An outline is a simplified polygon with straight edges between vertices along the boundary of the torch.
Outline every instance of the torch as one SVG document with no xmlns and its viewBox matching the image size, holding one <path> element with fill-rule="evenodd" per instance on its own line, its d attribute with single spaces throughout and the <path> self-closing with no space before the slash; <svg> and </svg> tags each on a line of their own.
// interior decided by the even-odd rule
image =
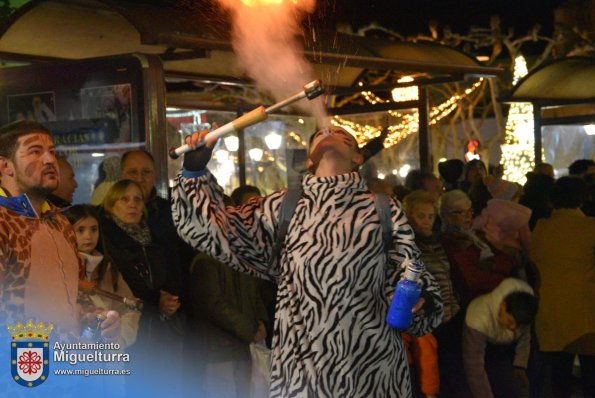
<svg viewBox="0 0 595 398">
<path fill-rule="evenodd" d="M 324 91 L 320 80 L 314 80 L 304 86 L 302 91 L 279 102 L 267 108 L 261 106 L 222 126 L 208 133 L 198 145 L 198 147 L 204 146 L 207 141 L 218 138 L 231 132 L 237 131 L 262 121 L 266 119 L 270 113 L 304 98 L 311 100 L 321 95 Z M 180 155 L 193 150 L 189 145 L 185 144 L 177 148 L 171 148 L 168 155 L 173 159 L 177 159 Z"/>
<path fill-rule="evenodd" d="M 79 280 L 79 289 L 87 294 L 94 294 L 120 302 L 127 306 L 130 309 L 139 311 L 143 308 L 143 303 L 141 299 L 135 298 L 131 298 L 123 296 L 101 289 L 97 287 L 96 283 L 82 280 Z"/>
</svg>

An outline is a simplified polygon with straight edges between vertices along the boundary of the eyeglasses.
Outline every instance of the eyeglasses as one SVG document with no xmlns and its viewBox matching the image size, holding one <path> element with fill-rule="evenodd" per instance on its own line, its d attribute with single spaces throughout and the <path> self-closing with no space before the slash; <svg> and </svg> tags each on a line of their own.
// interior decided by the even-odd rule
<svg viewBox="0 0 595 398">
<path fill-rule="evenodd" d="M 131 177 L 139 177 L 145 178 L 151 176 L 154 172 L 154 170 L 148 169 L 136 170 L 138 169 L 129 169 L 131 170 L 127 170 L 123 171 L 123 175 Z"/>
<path fill-rule="evenodd" d="M 454 210 L 449 212 L 450 214 L 458 216 L 467 215 L 473 215 L 473 213 L 474 213 L 472 208 L 467 208 L 469 209 Z"/>
</svg>

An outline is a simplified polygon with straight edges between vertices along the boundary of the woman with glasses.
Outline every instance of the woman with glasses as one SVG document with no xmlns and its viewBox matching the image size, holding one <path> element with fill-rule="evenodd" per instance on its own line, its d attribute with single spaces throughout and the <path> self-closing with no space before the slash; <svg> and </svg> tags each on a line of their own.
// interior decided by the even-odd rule
<svg viewBox="0 0 595 398">
<path fill-rule="evenodd" d="M 444 194 L 440 201 L 440 216 L 443 222 L 443 232 L 441 240 L 452 266 L 452 273 L 454 285 L 460 296 L 462 308 L 466 308 L 467 304 L 477 296 L 490 292 L 504 279 L 512 274 L 514 268 L 522 265 L 511 256 L 494 248 L 481 236 L 472 229 L 473 217 L 472 203 L 467 194 L 459 190 L 454 190 Z"/>
</svg>

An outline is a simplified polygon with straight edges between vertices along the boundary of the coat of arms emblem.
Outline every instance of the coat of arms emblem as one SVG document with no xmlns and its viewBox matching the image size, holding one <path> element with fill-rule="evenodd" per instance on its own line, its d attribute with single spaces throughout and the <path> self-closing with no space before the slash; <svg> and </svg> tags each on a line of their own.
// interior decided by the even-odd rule
<svg viewBox="0 0 595 398">
<path fill-rule="evenodd" d="M 42 322 L 34 324 L 31 320 L 24 325 L 19 322 L 15 325 L 8 326 L 9 333 L 12 335 L 11 348 L 11 370 L 12 378 L 19 384 L 26 387 L 35 387 L 43 383 L 47 378 L 49 374 L 49 336 L 54 328 L 52 324 L 46 325 Z"/>
</svg>

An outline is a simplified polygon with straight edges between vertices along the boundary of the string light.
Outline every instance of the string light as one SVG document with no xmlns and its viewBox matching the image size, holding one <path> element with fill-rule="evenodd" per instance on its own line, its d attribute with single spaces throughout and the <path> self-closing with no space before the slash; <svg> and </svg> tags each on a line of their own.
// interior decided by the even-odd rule
<svg viewBox="0 0 595 398">
<path fill-rule="evenodd" d="M 288 134 L 291 139 L 292 139 L 303 146 L 307 146 L 309 144 L 304 140 L 303 140 L 301 136 L 296 133 L 292 131 L 291 130 Z"/>
<path fill-rule="evenodd" d="M 501 162 L 504 166 L 504 170 L 503 179 L 516 182 L 522 185 L 526 182 L 526 174 L 533 169 L 534 161 L 534 132 L 533 107 L 531 103 L 513 103 L 509 111 L 505 131 L 504 143 L 501 148 L 502 152 Z M 526 62 L 523 56 L 520 56 L 515 59 L 514 70 L 513 85 L 517 83 L 522 77 L 528 73 Z"/>
<path fill-rule="evenodd" d="M 410 86 L 408 87 L 400 87 L 394 88 L 391 92 L 393 101 L 397 102 L 401 102 L 418 100 L 418 96 L 419 94 L 417 86 Z M 413 77 L 409 76 L 404 76 L 398 80 L 398 83 L 408 83 L 414 81 Z"/>
<path fill-rule="evenodd" d="M 380 104 L 378 103 L 382 104 L 392 102 L 389 100 L 385 100 L 379 97 L 370 91 L 362 91 L 361 93 L 368 102 L 373 105 Z"/>
<path fill-rule="evenodd" d="M 419 115 L 417 110 L 408 113 L 390 110 L 389 115 L 399 120 L 398 123 L 388 126 L 388 133 L 384 143 L 384 147 L 388 148 L 396 144 L 408 136 L 419 131 Z M 483 77 L 460 94 L 456 94 L 452 96 L 446 101 L 432 108 L 429 113 L 429 124 L 434 125 L 454 111 L 461 100 L 470 95 L 483 84 Z M 364 124 L 360 124 L 338 116 L 334 116 L 331 122 L 334 125 L 342 127 L 352 132 L 356 138 L 360 147 L 370 140 L 380 135 L 383 128 L 381 125 L 375 126 Z M 370 104 L 387 103 L 392 102 L 389 100 L 385 100 L 368 91 L 364 91 L 360 93 Z M 417 86 L 406 87 L 415 89 L 417 100 Z M 410 91 L 411 96 L 414 91 Z M 408 97 L 407 101 L 412 99 Z"/>
</svg>

